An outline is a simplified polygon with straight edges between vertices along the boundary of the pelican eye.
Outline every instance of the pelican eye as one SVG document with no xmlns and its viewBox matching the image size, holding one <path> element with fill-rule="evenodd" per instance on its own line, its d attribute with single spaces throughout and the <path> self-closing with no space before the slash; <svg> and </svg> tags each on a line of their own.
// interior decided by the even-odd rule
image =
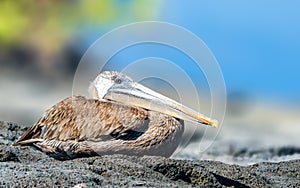
<svg viewBox="0 0 300 188">
<path fill-rule="evenodd" d="M 117 78 L 114 79 L 114 82 L 118 84 L 121 84 L 122 83 L 122 79 L 121 79 L 117 77 Z"/>
</svg>

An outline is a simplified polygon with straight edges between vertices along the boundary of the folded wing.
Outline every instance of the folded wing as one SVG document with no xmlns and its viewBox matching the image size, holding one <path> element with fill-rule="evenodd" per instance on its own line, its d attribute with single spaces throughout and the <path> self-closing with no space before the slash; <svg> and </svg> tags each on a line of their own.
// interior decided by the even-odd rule
<svg viewBox="0 0 300 188">
<path fill-rule="evenodd" d="M 148 127 L 148 111 L 141 108 L 130 106 L 126 106 L 115 102 L 104 100 L 87 99 L 87 98 L 80 96 L 72 96 L 58 103 L 48 110 L 35 125 L 28 129 L 19 139 L 14 145 L 23 145 L 30 144 L 47 140 L 66 141 L 74 140 L 75 141 L 81 141 L 92 140 L 97 141 L 113 139 L 136 139 L 146 131 Z"/>
</svg>

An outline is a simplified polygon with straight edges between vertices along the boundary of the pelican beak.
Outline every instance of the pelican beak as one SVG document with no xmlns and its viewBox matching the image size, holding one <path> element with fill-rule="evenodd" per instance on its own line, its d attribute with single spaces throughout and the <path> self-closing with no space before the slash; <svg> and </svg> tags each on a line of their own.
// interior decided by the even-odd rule
<svg viewBox="0 0 300 188">
<path fill-rule="evenodd" d="M 115 85 L 110 88 L 104 97 L 106 99 L 119 102 L 123 104 L 141 107 L 150 110 L 155 111 L 166 114 L 179 119 L 195 123 L 199 123 L 212 126 L 218 128 L 218 121 L 214 120 L 183 105 L 175 101 L 152 90 L 142 85 L 135 82 L 126 82 L 121 84 Z"/>
</svg>

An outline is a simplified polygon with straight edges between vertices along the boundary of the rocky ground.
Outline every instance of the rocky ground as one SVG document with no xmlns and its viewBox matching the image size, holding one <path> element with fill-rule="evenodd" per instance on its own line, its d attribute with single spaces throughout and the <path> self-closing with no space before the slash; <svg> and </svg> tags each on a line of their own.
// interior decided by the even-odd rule
<svg viewBox="0 0 300 188">
<path fill-rule="evenodd" d="M 99 186 L 104 187 L 118 186 L 133 187 L 213 187 L 300 187 L 300 160 L 292 160 L 275 163 L 269 162 L 263 162 L 245 166 L 226 164 L 218 161 L 198 160 L 178 160 L 149 156 L 139 157 L 119 155 L 105 156 L 78 159 L 66 161 L 58 161 L 31 147 L 12 147 L 11 145 L 20 135 L 26 128 L 13 123 L 0 122 L 0 187 L 56 187 L 60 186 L 67 187 L 95 187 Z M 292 153 L 299 153 L 298 148 L 288 147 L 290 148 L 278 148 L 267 151 L 267 155 L 284 155 Z M 245 149 L 233 153 L 233 155 L 239 155 L 246 156 L 259 154 L 260 150 L 253 154 Z"/>
</svg>

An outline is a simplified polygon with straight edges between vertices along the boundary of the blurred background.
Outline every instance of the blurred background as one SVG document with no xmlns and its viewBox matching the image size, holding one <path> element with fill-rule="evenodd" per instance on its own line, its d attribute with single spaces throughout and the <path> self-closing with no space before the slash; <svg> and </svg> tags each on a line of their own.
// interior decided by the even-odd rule
<svg viewBox="0 0 300 188">
<path fill-rule="evenodd" d="M 78 64 L 82 56 L 89 46 L 105 33 L 119 26 L 140 21 L 163 21 L 173 23 L 188 29 L 204 41 L 216 58 L 222 70 L 227 90 L 227 113 L 218 139 L 228 153 L 233 153 L 240 148 L 248 147 L 249 143 L 253 146 L 275 146 L 298 145 L 300 129 L 300 23 L 299 2 L 292 0 L 288 1 L 272 0 L 261 1 L 257 0 L 244 2 L 230 0 L 226 1 L 191 1 L 187 2 L 148 0 L 139 1 L 135 0 L 67 1 L 56 1 L 44 0 L 40 1 L 26 0 L 16 1 L 0 0 L 0 120 L 10 121 L 28 125 L 36 122 L 43 112 L 57 102 L 71 95 L 73 78 Z M 184 153 L 178 157 L 201 158 L 199 153 Z M 197 133 L 193 141 L 202 135 Z M 190 144 L 191 148 L 198 146 Z M 211 151 L 211 156 L 216 151 Z"/>
</svg>

